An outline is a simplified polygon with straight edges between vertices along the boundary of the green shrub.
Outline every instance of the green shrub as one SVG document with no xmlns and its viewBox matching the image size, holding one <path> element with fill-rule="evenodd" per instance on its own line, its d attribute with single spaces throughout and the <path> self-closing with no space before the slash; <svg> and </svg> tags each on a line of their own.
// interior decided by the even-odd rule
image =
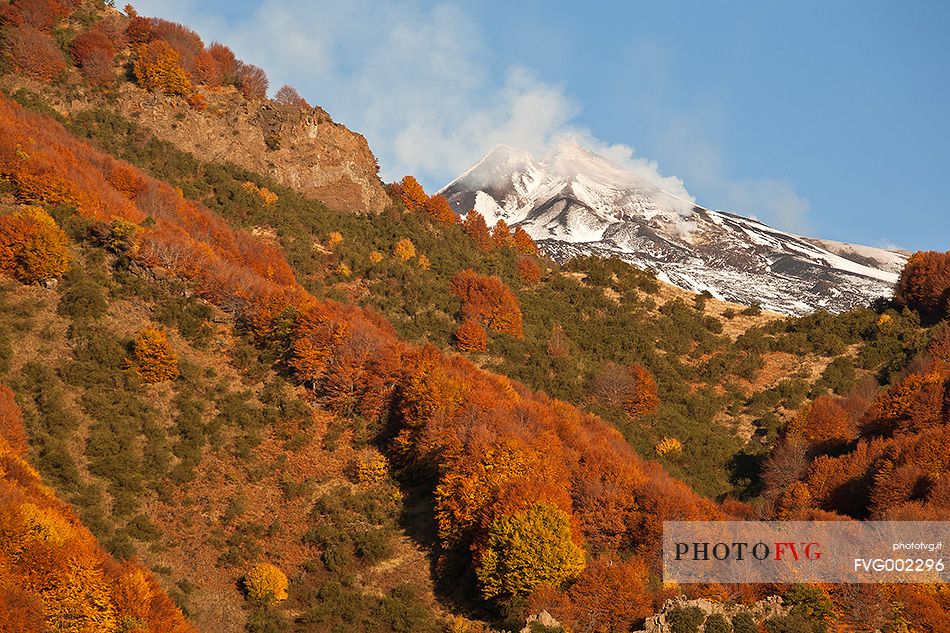
<svg viewBox="0 0 950 633">
<path fill-rule="evenodd" d="M 838 394 L 844 394 L 855 384 L 855 368 L 852 359 L 845 357 L 840 357 L 834 359 L 825 369 L 821 376 L 820 380 L 815 385 L 816 389 L 829 389 Z"/>
<path fill-rule="evenodd" d="M 266 534 L 267 528 L 259 523 L 247 522 L 238 525 L 232 534 L 225 541 L 227 548 L 218 558 L 218 564 L 224 567 L 235 567 L 258 559 L 262 551 L 259 542 Z"/>
<path fill-rule="evenodd" d="M 708 616 L 705 622 L 704 629 L 704 633 L 733 633 L 733 626 L 724 615 L 717 613 L 713 613 Z"/>
<path fill-rule="evenodd" d="M 104 315 L 108 307 L 105 293 L 101 287 L 80 272 L 70 271 L 66 277 L 66 289 L 60 300 L 57 312 L 74 320 L 81 319 L 96 319 Z M 80 271 L 76 267 L 73 271 Z"/>
<path fill-rule="evenodd" d="M 148 542 L 153 542 L 159 540 L 163 534 L 161 530 L 146 514 L 140 514 L 129 521 L 126 526 L 129 536 L 139 541 Z"/>
<path fill-rule="evenodd" d="M 377 602 L 372 613 L 382 629 L 396 633 L 433 633 L 438 630 L 438 623 L 432 616 L 429 610 L 414 588 L 408 585 L 399 585 L 391 590 L 389 594 Z"/>
<path fill-rule="evenodd" d="M 734 633 L 759 633 L 759 629 L 751 615 L 745 611 L 740 611 L 733 619 L 732 624 Z"/>
<path fill-rule="evenodd" d="M 392 497 L 390 486 L 381 485 L 373 489 L 354 493 L 346 486 L 340 485 L 318 498 L 312 510 L 310 528 L 303 538 L 304 542 L 322 549 L 321 559 L 330 573 L 341 573 L 350 568 L 357 559 L 371 566 L 392 556 L 392 543 L 396 528 L 395 520 L 398 512 L 398 507 Z"/>
<path fill-rule="evenodd" d="M 355 546 L 356 554 L 368 564 L 373 565 L 391 557 L 392 553 L 392 536 L 391 531 L 383 528 L 378 528 L 357 532 L 353 537 L 353 541 Z"/>
<path fill-rule="evenodd" d="M 13 356 L 13 349 L 10 335 L 5 328 L 0 327 L 0 375 L 7 373 L 10 369 Z"/>
<path fill-rule="evenodd" d="M 287 620 L 276 607 L 268 605 L 259 605 L 248 615 L 245 626 L 246 633 L 287 633 L 292 630 L 291 624 Z"/>
<path fill-rule="evenodd" d="M 127 532 L 120 530 L 115 532 L 105 543 L 106 548 L 112 555 L 121 560 L 131 560 L 136 554 L 135 546 L 131 538 Z"/>
<path fill-rule="evenodd" d="M 681 607 L 673 609 L 667 613 L 666 618 L 670 626 L 672 633 L 697 633 L 705 618 L 704 612 L 696 606 L 685 607 Z"/>
<path fill-rule="evenodd" d="M 156 320 L 164 325 L 176 328 L 182 336 L 198 349 L 206 349 L 213 335 L 213 330 L 209 323 L 213 315 L 211 307 L 206 304 L 193 299 L 186 299 L 180 296 L 172 296 L 163 301 L 156 309 L 154 315 Z"/>
<path fill-rule="evenodd" d="M 785 604 L 791 606 L 790 616 L 798 616 L 813 623 L 816 631 L 823 632 L 827 625 L 826 623 L 834 618 L 834 607 L 826 592 L 818 587 L 803 585 L 793 585 L 782 596 Z"/>
<path fill-rule="evenodd" d="M 341 540 L 324 544 L 321 559 L 328 571 L 332 573 L 340 573 L 345 572 L 352 568 L 354 562 L 353 545 L 345 540 Z"/>
<path fill-rule="evenodd" d="M 26 109 L 45 115 L 57 121 L 62 124 L 66 122 L 63 116 L 54 108 L 40 95 L 26 88 L 18 88 L 11 96 L 13 100 Z"/>
<path fill-rule="evenodd" d="M 179 459 L 179 463 L 172 469 L 172 478 L 181 484 L 194 478 L 194 471 L 201 459 L 203 448 L 206 442 L 207 431 L 203 423 L 204 403 L 190 390 L 182 390 L 172 401 L 177 410 L 173 430 L 179 439 L 172 448 L 172 453 Z"/>
<path fill-rule="evenodd" d="M 225 525 L 229 524 L 236 518 L 247 512 L 247 498 L 242 494 L 234 494 L 229 500 L 220 518 L 220 522 Z"/>
<path fill-rule="evenodd" d="M 764 623 L 765 628 L 768 633 L 820 633 L 815 628 L 811 622 L 801 616 L 791 614 L 787 616 L 778 616 L 767 619 Z"/>
</svg>

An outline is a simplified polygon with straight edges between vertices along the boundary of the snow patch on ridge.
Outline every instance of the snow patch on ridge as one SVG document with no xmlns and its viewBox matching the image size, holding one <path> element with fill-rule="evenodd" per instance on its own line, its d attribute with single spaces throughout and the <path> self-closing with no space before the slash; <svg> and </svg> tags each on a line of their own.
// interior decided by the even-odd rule
<svg viewBox="0 0 950 633">
<path fill-rule="evenodd" d="M 698 206 L 676 178 L 659 179 L 678 188 L 674 194 L 658 183 L 655 170 L 639 172 L 607 160 L 574 143 L 563 143 L 539 160 L 526 151 L 504 146 L 495 149 L 440 191 L 460 214 L 475 208 L 490 225 L 501 219 L 528 232 L 547 254 L 561 261 L 579 255 L 618 256 L 634 265 L 655 270 L 660 279 L 695 292 L 708 291 L 715 296 L 746 304 L 756 303 L 775 311 L 798 315 L 818 308 L 837 312 L 891 294 L 907 253 L 803 237 L 767 226 L 757 220 L 722 211 L 714 211 Z"/>
</svg>

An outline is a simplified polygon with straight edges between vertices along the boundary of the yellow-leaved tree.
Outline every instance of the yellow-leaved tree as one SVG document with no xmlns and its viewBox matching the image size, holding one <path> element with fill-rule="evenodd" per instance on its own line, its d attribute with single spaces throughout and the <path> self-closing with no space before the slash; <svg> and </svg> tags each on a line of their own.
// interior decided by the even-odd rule
<svg viewBox="0 0 950 633">
<path fill-rule="evenodd" d="M 152 326 L 146 326 L 137 336 L 133 345 L 133 356 L 131 360 L 131 365 L 142 379 L 148 383 L 157 383 L 177 377 L 179 372 L 177 359 L 164 332 Z"/>
<path fill-rule="evenodd" d="M 157 90 L 169 95 L 189 96 L 193 90 L 191 78 L 183 66 L 180 54 L 169 44 L 162 40 L 156 40 L 140 47 L 133 63 L 133 70 L 139 85 L 148 90 Z"/>
<path fill-rule="evenodd" d="M 57 278 L 66 272 L 69 264 L 68 237 L 49 214 L 41 208 L 33 206 L 26 206 L 8 215 L 0 216 L 0 272 L 12 275 L 25 283 L 38 283 Z"/>
<path fill-rule="evenodd" d="M 476 568 L 476 573 L 483 596 L 487 599 L 502 599 L 528 594 L 536 587 L 542 584 L 558 585 L 579 575 L 585 566 L 585 552 L 572 538 L 569 518 L 563 511 L 551 504 L 535 503 L 522 512 L 510 516 L 502 515 L 495 518 L 489 526 L 487 541 Z"/>
<path fill-rule="evenodd" d="M 394 247 L 394 255 L 403 261 L 407 261 L 416 256 L 416 250 L 414 244 L 407 238 L 403 238 L 396 243 Z"/>
<path fill-rule="evenodd" d="M 256 602 L 270 603 L 282 601 L 287 599 L 288 580 L 285 574 L 277 567 L 268 563 L 258 563 L 245 575 L 244 585 L 249 599 Z"/>
</svg>

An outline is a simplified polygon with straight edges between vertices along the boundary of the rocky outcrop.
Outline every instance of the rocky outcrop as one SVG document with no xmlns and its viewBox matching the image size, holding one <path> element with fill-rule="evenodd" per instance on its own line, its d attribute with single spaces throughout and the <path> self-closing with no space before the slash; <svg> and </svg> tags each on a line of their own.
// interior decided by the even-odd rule
<svg viewBox="0 0 950 633">
<path fill-rule="evenodd" d="M 255 172 L 266 174 L 282 184 L 321 201 L 333 210 L 363 213 L 379 213 L 388 205 L 389 199 L 377 174 L 378 164 L 364 137 L 335 122 L 320 108 L 308 109 L 282 105 L 269 101 L 247 101 L 232 88 L 204 92 L 209 106 L 201 112 L 191 108 L 182 100 L 144 91 L 133 85 L 124 85 L 121 90 L 117 105 L 120 113 L 152 131 L 156 136 L 209 161 L 228 161 Z"/>
<path fill-rule="evenodd" d="M 636 633 L 672 633 L 672 629 L 667 620 L 668 615 L 672 610 L 693 607 L 699 608 L 707 617 L 714 613 L 722 614 L 730 621 L 741 612 L 747 612 L 757 624 L 769 618 L 788 614 L 789 609 L 783 606 L 781 596 L 771 596 L 751 605 L 741 605 L 719 602 L 703 598 L 690 600 L 683 595 L 666 601 L 660 613 L 646 619 L 643 630 Z"/>
<path fill-rule="evenodd" d="M 539 614 L 529 616 L 526 621 L 526 626 L 518 633 L 533 633 L 537 628 L 532 626 L 535 622 L 544 630 L 552 631 L 563 630 L 563 626 L 544 609 Z"/>
</svg>

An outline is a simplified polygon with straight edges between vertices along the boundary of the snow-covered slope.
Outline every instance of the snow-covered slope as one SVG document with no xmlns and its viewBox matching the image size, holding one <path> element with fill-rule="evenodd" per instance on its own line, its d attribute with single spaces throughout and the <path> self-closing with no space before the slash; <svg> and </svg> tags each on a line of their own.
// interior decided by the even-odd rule
<svg viewBox="0 0 950 633">
<path fill-rule="evenodd" d="M 552 153 L 538 160 L 525 151 L 505 146 L 498 147 L 440 191 L 460 214 L 475 208 L 491 226 L 499 219 L 525 229 L 551 257 L 562 261 L 578 255 L 618 256 L 634 265 L 655 270 L 659 278 L 695 292 L 708 291 L 716 297 L 790 314 L 800 314 L 820 308 L 835 312 L 866 304 L 878 297 L 890 295 L 907 255 L 897 251 L 807 238 L 772 228 L 755 220 L 698 206 L 683 192 L 673 194 L 652 181 L 571 143 L 558 146 Z"/>
</svg>

